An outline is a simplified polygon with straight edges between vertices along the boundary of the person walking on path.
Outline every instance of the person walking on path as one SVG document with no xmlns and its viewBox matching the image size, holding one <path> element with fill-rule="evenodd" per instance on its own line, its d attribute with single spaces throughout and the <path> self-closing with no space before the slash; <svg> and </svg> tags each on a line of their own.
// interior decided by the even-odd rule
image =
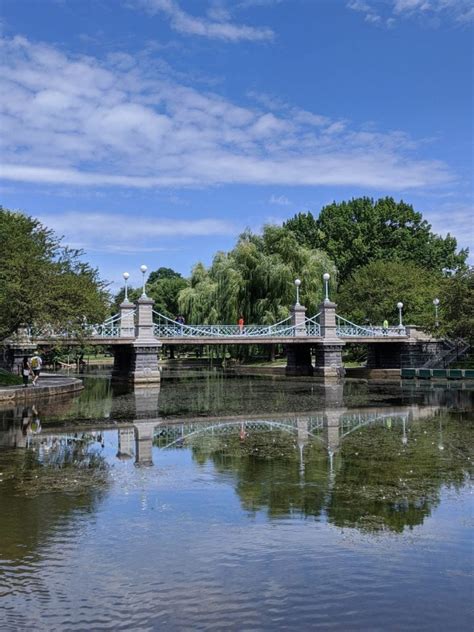
<svg viewBox="0 0 474 632">
<path fill-rule="evenodd" d="M 40 375 L 42 365 L 42 361 L 41 357 L 37 354 L 35 354 L 31 359 L 30 364 L 33 374 L 32 386 L 36 386 L 36 384 Z"/>
<path fill-rule="evenodd" d="M 21 372 L 22 370 L 23 386 L 25 388 L 28 386 L 29 378 L 31 372 L 31 368 L 28 356 L 24 356 L 23 359 Z"/>
<path fill-rule="evenodd" d="M 383 325 L 382 330 L 384 335 L 387 335 L 388 333 L 389 324 L 387 319 L 386 318 L 383 322 Z"/>
<path fill-rule="evenodd" d="M 239 332 L 241 336 L 243 334 L 244 326 L 244 319 L 242 315 L 241 315 L 238 320 Z"/>
</svg>

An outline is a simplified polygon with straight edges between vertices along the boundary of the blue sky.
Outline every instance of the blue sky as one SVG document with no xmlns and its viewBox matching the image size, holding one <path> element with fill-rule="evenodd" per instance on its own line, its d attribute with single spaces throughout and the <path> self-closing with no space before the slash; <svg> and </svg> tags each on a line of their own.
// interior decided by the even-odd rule
<svg viewBox="0 0 474 632">
<path fill-rule="evenodd" d="M 474 7 L 469 0 L 5 0 L 1 9 L 2 42 L 1 67 L 2 96 L 0 128 L 2 145 L 1 204 L 36 216 L 63 236 L 70 245 L 83 248 L 104 277 L 116 284 L 126 269 L 138 285 L 140 265 L 172 267 L 186 276 L 198 259 L 209 265 L 216 250 L 229 250 L 244 227 L 259 231 L 264 223 L 279 223 L 301 211 L 317 213 L 325 203 L 361 195 L 401 197 L 421 211 L 439 233 L 452 232 L 462 247 L 473 243 L 472 71 Z"/>
</svg>

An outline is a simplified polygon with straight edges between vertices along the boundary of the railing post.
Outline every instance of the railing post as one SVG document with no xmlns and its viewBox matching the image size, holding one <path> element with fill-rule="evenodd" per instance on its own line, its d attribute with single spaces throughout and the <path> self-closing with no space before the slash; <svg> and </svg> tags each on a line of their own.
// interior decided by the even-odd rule
<svg viewBox="0 0 474 632">
<path fill-rule="evenodd" d="M 337 336 L 336 313 L 336 304 L 329 301 L 322 301 L 320 312 L 320 327 L 321 335 L 326 341 L 333 340 L 340 342 Z"/>
<path fill-rule="evenodd" d="M 120 337 L 124 337 L 131 338 L 135 337 L 135 331 L 134 312 L 135 308 L 134 304 L 127 300 L 120 304 Z"/>
<path fill-rule="evenodd" d="M 154 336 L 153 329 L 154 326 L 153 321 L 153 310 L 154 300 L 143 295 L 137 300 L 136 307 L 136 323 L 135 334 L 137 342 L 151 342 L 155 343 L 157 342 Z"/>
<path fill-rule="evenodd" d="M 291 313 L 291 323 L 294 330 L 294 336 L 305 336 L 307 335 L 305 319 L 306 319 L 306 307 L 298 303 L 293 306 Z"/>
</svg>

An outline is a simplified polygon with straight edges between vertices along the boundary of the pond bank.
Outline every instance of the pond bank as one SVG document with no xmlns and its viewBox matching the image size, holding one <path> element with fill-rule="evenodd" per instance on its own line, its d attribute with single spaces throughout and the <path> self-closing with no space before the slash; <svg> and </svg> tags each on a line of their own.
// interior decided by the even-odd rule
<svg viewBox="0 0 474 632">
<path fill-rule="evenodd" d="M 30 383 L 26 388 L 22 386 L 10 386 L 0 387 L 0 402 L 17 401 L 29 401 L 46 396 L 61 395 L 76 392 L 84 388 L 81 380 L 76 378 L 46 374 L 42 374 L 39 379 L 36 387 Z"/>
<path fill-rule="evenodd" d="M 350 378 L 368 380 L 394 380 L 398 381 L 400 378 L 400 369 L 370 369 L 363 367 L 345 368 L 345 377 Z M 261 374 L 286 376 L 286 366 L 238 365 L 227 369 L 236 373 L 250 375 L 256 375 Z M 324 379 L 316 374 L 311 378 L 320 380 Z"/>
</svg>

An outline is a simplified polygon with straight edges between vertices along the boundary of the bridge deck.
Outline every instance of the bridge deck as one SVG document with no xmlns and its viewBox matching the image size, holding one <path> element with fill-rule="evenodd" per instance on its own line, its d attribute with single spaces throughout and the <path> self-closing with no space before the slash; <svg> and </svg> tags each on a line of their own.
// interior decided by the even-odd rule
<svg viewBox="0 0 474 632">
<path fill-rule="evenodd" d="M 244 334 L 236 336 L 206 336 L 200 337 L 182 336 L 155 338 L 157 342 L 168 345 L 204 346 L 209 345 L 241 345 L 306 344 L 315 345 L 332 342 L 320 336 L 276 336 L 272 337 L 248 336 Z M 383 335 L 379 336 L 340 336 L 336 340 L 346 343 L 356 343 L 360 344 L 375 343 L 399 343 L 416 342 L 407 336 L 397 335 L 398 336 Z M 86 339 L 87 344 L 109 346 L 134 344 L 136 338 L 94 336 Z M 36 338 L 32 341 L 39 345 L 59 344 L 72 345 L 84 344 L 84 340 L 71 337 L 45 337 L 43 338 Z"/>
</svg>

